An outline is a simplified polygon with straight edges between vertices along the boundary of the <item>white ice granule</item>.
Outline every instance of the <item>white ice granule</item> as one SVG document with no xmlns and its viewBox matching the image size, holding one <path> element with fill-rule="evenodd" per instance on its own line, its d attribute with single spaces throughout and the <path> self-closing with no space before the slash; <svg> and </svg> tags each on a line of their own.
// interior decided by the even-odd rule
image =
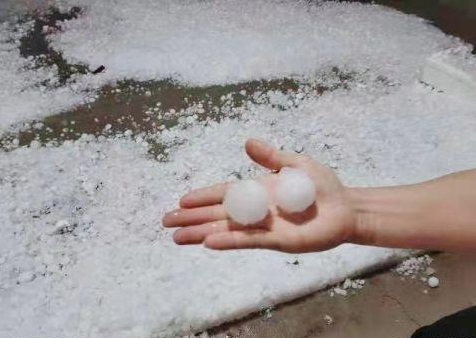
<svg viewBox="0 0 476 338">
<path fill-rule="evenodd" d="M 419 257 L 412 257 L 402 262 L 397 266 L 395 270 L 398 274 L 406 277 L 411 276 L 426 269 L 432 263 L 433 259 L 428 255 L 424 255 Z"/>
<path fill-rule="evenodd" d="M 438 278 L 433 276 L 427 279 L 429 280 L 427 282 L 429 287 L 430 286 L 431 288 L 435 288 L 439 286 L 440 282 Z"/>
<path fill-rule="evenodd" d="M 334 293 L 341 296 L 347 296 L 348 293 L 347 290 L 343 289 L 339 287 L 335 287 L 333 290 Z M 332 297 L 332 294 L 331 295 Z"/>
<path fill-rule="evenodd" d="M 331 289 L 330 294 L 332 298 L 335 294 L 342 296 L 347 296 L 348 292 L 352 290 L 359 290 L 363 288 L 366 283 L 367 282 L 363 279 L 357 279 L 353 280 L 349 278 L 347 278 L 341 285 L 337 285 L 337 286 Z"/>
<path fill-rule="evenodd" d="M 227 190 L 223 204 L 228 214 L 234 221 L 243 225 L 253 224 L 263 220 L 268 213 L 268 208 L 269 200 L 267 192 L 261 184 L 253 180 L 245 180 L 234 184 Z"/>
<path fill-rule="evenodd" d="M 34 273 L 30 271 L 26 271 L 19 274 L 17 281 L 21 284 L 22 283 L 26 283 L 32 281 L 35 277 Z"/>
<path fill-rule="evenodd" d="M 332 317 L 330 315 L 326 314 L 324 317 L 324 322 L 325 320 L 326 325 L 331 325 L 334 321 Z"/>
<path fill-rule="evenodd" d="M 351 288 L 352 284 L 352 280 L 348 278 L 344 281 L 342 288 L 343 286 L 343 289 L 347 289 Z"/>
<path fill-rule="evenodd" d="M 285 167 L 280 170 L 279 179 L 275 192 L 276 203 L 282 210 L 289 213 L 302 212 L 314 203 L 316 196 L 315 187 L 313 182 L 303 170 L 299 169 Z"/>
</svg>

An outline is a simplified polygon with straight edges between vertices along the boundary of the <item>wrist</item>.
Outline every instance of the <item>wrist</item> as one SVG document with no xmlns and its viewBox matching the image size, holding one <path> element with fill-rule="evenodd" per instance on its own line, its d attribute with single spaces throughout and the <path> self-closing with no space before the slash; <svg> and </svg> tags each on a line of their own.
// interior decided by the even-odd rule
<svg viewBox="0 0 476 338">
<path fill-rule="evenodd" d="M 438 179 L 418 184 L 394 187 L 372 188 L 344 188 L 347 208 L 352 215 L 352 234 L 347 241 L 358 244 L 399 248 L 408 248 L 430 250 L 453 250 L 458 251 L 465 250 L 474 251 L 474 244 L 476 240 L 476 229 L 475 224 L 476 214 L 474 202 L 476 198 L 474 191 L 476 174 L 472 171 L 448 176 Z"/>
<path fill-rule="evenodd" d="M 373 204 L 377 203 L 377 198 L 371 190 L 373 188 L 346 188 L 345 193 L 349 206 L 353 215 L 353 229 L 352 234 L 348 241 L 351 243 L 365 245 L 376 245 L 375 234 L 375 229 L 380 226 L 380 221 L 377 213 L 375 213 Z"/>
<path fill-rule="evenodd" d="M 431 198 L 422 198 L 418 185 L 408 185 L 408 186 L 374 188 L 349 188 L 347 192 L 349 203 L 354 213 L 355 225 L 354 234 L 352 238 L 352 243 L 366 245 L 392 247 L 413 247 L 418 248 L 425 247 L 428 237 L 426 224 L 431 223 L 429 219 L 434 205 Z"/>
</svg>

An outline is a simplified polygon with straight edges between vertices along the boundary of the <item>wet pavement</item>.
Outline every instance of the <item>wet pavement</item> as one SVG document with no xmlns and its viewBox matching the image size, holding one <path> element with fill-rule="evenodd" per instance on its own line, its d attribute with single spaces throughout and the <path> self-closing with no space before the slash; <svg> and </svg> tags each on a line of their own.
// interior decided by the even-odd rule
<svg viewBox="0 0 476 338">
<path fill-rule="evenodd" d="M 476 289 L 473 284 L 476 279 L 476 255 L 439 254 L 434 256 L 434 261 L 431 265 L 440 281 L 440 287 L 432 289 L 420 279 L 421 274 L 414 277 L 402 277 L 391 271 L 379 272 L 369 276 L 363 289 L 352 292 L 346 296 L 330 296 L 329 291 L 322 291 L 280 306 L 270 312 L 255 315 L 243 320 L 219 327 L 208 332 L 212 338 L 360 338 L 402 338 L 409 337 L 417 328 L 430 324 L 443 317 L 476 305 Z"/>
</svg>

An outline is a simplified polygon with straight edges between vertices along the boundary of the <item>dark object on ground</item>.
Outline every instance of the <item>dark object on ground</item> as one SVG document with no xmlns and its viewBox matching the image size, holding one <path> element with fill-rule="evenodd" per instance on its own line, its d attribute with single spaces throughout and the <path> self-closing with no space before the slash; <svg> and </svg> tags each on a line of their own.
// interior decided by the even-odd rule
<svg viewBox="0 0 476 338">
<path fill-rule="evenodd" d="M 105 66 L 101 65 L 101 66 L 96 69 L 91 73 L 95 75 L 101 73 L 105 70 Z"/>
<path fill-rule="evenodd" d="M 467 338 L 476 337 L 476 307 L 473 307 L 442 319 L 429 326 L 423 327 L 417 330 L 411 338 Z"/>
</svg>

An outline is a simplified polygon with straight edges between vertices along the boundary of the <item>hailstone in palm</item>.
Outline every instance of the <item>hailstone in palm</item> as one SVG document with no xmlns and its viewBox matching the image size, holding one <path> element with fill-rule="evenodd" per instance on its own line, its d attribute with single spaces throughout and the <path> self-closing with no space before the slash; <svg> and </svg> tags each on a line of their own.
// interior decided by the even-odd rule
<svg viewBox="0 0 476 338">
<path fill-rule="evenodd" d="M 276 205 L 285 212 L 292 213 L 303 212 L 315 202 L 316 196 L 316 192 L 314 183 L 304 170 L 286 167 L 281 169 L 280 173 L 278 175 L 278 181 L 275 192 Z"/>
<path fill-rule="evenodd" d="M 249 225 L 257 223 L 266 218 L 269 210 L 269 197 L 267 191 L 261 184 L 254 180 L 244 180 L 233 184 L 228 189 L 224 198 L 223 204 L 228 215 L 233 221 L 243 225 Z"/>
</svg>

